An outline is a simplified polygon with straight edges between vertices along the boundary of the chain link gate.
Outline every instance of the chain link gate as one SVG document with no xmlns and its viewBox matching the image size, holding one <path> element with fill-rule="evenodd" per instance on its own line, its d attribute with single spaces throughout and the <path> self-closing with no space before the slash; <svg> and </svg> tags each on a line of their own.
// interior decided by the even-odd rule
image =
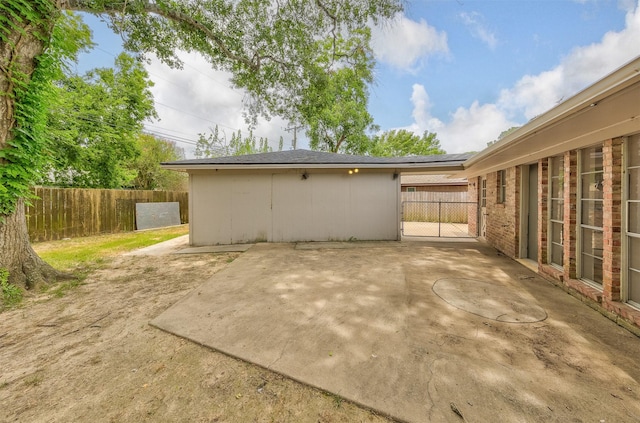
<svg viewBox="0 0 640 423">
<path fill-rule="evenodd" d="M 476 236 L 469 234 L 468 227 L 468 222 L 469 218 L 476 218 L 475 214 L 469 213 L 478 205 L 474 202 L 452 201 L 438 201 L 402 201 L 402 218 L 401 227 L 403 236 L 430 237 L 473 238 Z"/>
</svg>

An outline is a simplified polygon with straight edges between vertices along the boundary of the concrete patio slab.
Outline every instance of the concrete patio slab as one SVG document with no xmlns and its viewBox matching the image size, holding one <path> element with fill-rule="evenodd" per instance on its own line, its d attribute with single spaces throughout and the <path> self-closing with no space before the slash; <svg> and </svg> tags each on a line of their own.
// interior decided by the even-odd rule
<svg viewBox="0 0 640 423">
<path fill-rule="evenodd" d="M 217 275 L 152 321 L 154 326 L 340 396 L 404 422 L 477 422 L 498 421 L 521 422 L 640 422 L 640 368 L 637 363 L 640 339 L 510 259 L 481 243 L 389 243 L 384 245 L 343 248 L 295 248 L 295 244 L 256 244 Z"/>
</svg>

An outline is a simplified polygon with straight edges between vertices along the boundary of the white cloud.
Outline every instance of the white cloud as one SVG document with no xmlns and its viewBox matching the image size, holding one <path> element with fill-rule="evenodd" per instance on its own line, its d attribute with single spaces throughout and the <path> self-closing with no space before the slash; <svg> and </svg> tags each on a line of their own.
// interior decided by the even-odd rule
<svg viewBox="0 0 640 423">
<path fill-rule="evenodd" d="M 155 58 L 146 67 L 155 86 L 151 89 L 156 103 L 156 109 L 160 117 L 159 121 L 149 123 L 145 127 L 150 131 L 178 141 L 178 146 L 183 147 L 190 159 L 193 153 L 194 145 L 199 133 L 208 134 L 217 123 L 220 132 L 226 134 L 230 138 L 232 133 L 240 129 L 245 136 L 249 133 L 244 119 L 242 102 L 244 94 L 241 90 L 230 89 L 229 74 L 222 71 L 214 71 L 204 58 L 197 54 L 180 54 L 184 64 L 184 69 L 171 69 Z M 292 135 L 284 130 L 288 124 L 281 119 L 275 118 L 268 121 L 260 120 L 254 132 L 256 138 L 267 137 L 275 149 L 281 135 L 285 138 L 285 149 L 289 148 Z"/>
<path fill-rule="evenodd" d="M 414 108 L 412 115 L 415 122 L 407 128 L 417 133 L 421 133 L 425 130 L 437 133 L 442 146 L 447 152 L 452 153 L 483 149 L 489 141 L 496 139 L 502 131 L 519 124 L 547 111 L 634 58 L 640 55 L 640 4 L 626 14 L 626 28 L 619 32 L 607 32 L 600 42 L 585 46 L 575 48 L 554 68 L 536 75 L 525 75 L 510 88 L 501 91 L 496 103 L 482 104 L 475 100 L 469 107 L 461 107 L 449 115 L 446 122 L 431 115 L 431 104 L 425 88 L 420 85 L 414 85 L 411 100 Z"/>
<path fill-rule="evenodd" d="M 405 129 L 407 129 L 421 135 L 425 130 L 437 133 L 443 149 L 449 153 L 459 153 L 473 151 L 479 151 L 485 148 L 488 141 L 495 140 L 503 130 L 517 124 L 507 119 L 506 115 L 494 104 L 481 105 L 476 101 L 468 108 L 460 107 L 449 116 L 449 120 L 445 122 L 431 115 L 431 104 L 424 86 L 414 83 L 411 101 L 414 107 L 413 112 L 414 123 Z"/>
<path fill-rule="evenodd" d="M 429 25 L 423 18 L 418 22 L 411 20 L 403 14 L 384 26 L 377 26 L 372 29 L 372 46 L 377 60 L 381 62 L 402 70 L 412 72 L 419 68 L 429 56 L 440 54 L 449 54 L 447 35 L 444 31 L 440 31 Z"/>
<path fill-rule="evenodd" d="M 462 12 L 459 16 L 464 24 L 468 27 L 473 37 L 480 39 L 483 42 L 492 50 L 494 50 L 498 44 L 498 40 L 494 33 L 486 27 L 483 21 L 484 20 L 482 15 L 476 12 L 466 13 L 468 12 Z"/>
<path fill-rule="evenodd" d="M 503 90 L 498 101 L 499 106 L 504 110 L 512 114 L 523 113 L 526 118 L 530 119 L 548 110 L 563 100 L 565 100 L 613 71 L 625 63 L 640 55 L 640 6 L 626 14 L 626 28 L 619 32 L 609 32 L 605 34 L 600 42 L 575 48 L 555 68 L 537 75 L 527 75 L 521 78 L 512 88 Z"/>
</svg>

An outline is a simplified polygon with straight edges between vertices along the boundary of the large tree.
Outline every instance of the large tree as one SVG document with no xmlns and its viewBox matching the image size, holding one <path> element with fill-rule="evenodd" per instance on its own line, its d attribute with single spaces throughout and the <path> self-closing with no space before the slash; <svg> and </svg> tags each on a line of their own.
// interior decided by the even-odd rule
<svg viewBox="0 0 640 423">
<path fill-rule="evenodd" d="M 130 185 L 137 173 L 131 166 L 141 153 L 138 141 L 145 120 L 156 116 L 153 97 L 149 89 L 152 85 L 147 72 L 141 63 L 129 54 L 122 53 L 115 58 L 114 68 L 96 68 L 83 75 L 67 74 L 55 83 L 56 93 L 54 106 L 49 108 L 47 124 L 47 136 L 50 143 L 49 148 L 50 161 L 43 175 L 43 183 L 58 186 L 101 188 L 120 188 Z"/>
<path fill-rule="evenodd" d="M 160 163 L 184 159 L 184 149 L 180 148 L 172 141 L 160 139 L 148 134 L 139 134 L 137 141 L 138 147 L 140 154 L 133 163 L 129 163 L 129 169 L 136 175 L 131 185 L 134 189 L 151 190 L 165 190 L 172 191 L 181 190 L 186 190 L 188 180 L 185 173 L 162 169 Z"/>
<path fill-rule="evenodd" d="M 206 158 L 243 155 L 269 152 L 273 151 L 268 139 L 264 137 L 256 138 L 250 129 L 248 136 L 244 137 L 241 130 L 232 133 L 231 138 L 227 138 L 225 131 L 221 133 L 217 124 L 209 135 L 199 134 L 199 138 L 196 145 L 194 154 L 196 158 Z M 281 151 L 283 147 L 283 137 L 281 136 L 279 140 L 279 144 L 278 151 Z"/>
<path fill-rule="evenodd" d="M 339 37 L 319 44 L 326 54 L 310 68 L 312 84 L 305 92 L 299 107 L 302 122 L 307 128 L 311 149 L 338 153 L 363 154 L 367 151 L 368 140 L 367 131 L 374 129 L 373 118 L 367 110 L 369 96 L 368 85 L 374 81 L 372 72 L 374 63 L 373 54 L 370 48 L 370 32 L 368 28 L 354 32 L 350 39 Z M 349 66 L 336 65 L 333 58 L 335 54 L 349 56 Z"/>
<path fill-rule="evenodd" d="M 43 124 L 38 95 L 52 78 L 47 72 L 56 56 L 52 52 L 56 39 L 56 27 L 62 10 L 76 10 L 102 15 L 111 22 L 111 27 L 125 38 L 125 48 L 138 52 L 152 52 L 165 62 L 179 67 L 178 50 L 195 51 L 204 55 L 214 68 L 231 71 L 233 84 L 246 90 L 248 116 L 269 115 L 295 116 L 296 107 L 311 84 L 309 67 L 314 67 L 318 57 L 327 55 L 319 46 L 318 40 L 348 39 L 371 22 L 391 17 L 401 9 L 399 0 L 133 0 L 123 1 L 87 0 L 3 0 L 0 4 L 0 163 L 2 167 L 0 197 L 0 267 L 9 269 L 11 283 L 29 288 L 47 280 L 55 272 L 38 258 L 29 244 L 24 216 L 23 201 L 42 164 L 43 146 L 38 140 L 38 126 Z M 330 55 L 336 69 L 349 66 L 349 53 Z M 69 36 L 58 33 L 59 38 Z"/>
<path fill-rule="evenodd" d="M 422 155 L 432 155 L 445 154 L 446 152 L 442 149 L 436 133 L 430 133 L 425 130 L 421 136 L 404 129 L 398 130 L 391 130 L 375 136 L 371 138 L 367 153 L 372 156 L 387 157 L 413 156 Z"/>
</svg>

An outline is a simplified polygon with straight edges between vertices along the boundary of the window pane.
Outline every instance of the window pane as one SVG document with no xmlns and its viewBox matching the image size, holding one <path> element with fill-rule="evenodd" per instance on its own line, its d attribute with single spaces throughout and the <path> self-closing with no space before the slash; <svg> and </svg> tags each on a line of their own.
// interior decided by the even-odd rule
<svg viewBox="0 0 640 423">
<path fill-rule="evenodd" d="M 640 134 L 637 134 L 629 138 L 628 143 L 628 163 L 630 167 L 636 166 L 640 166 Z"/>
<path fill-rule="evenodd" d="M 552 253 L 551 262 L 554 264 L 561 266 L 563 265 L 563 256 L 562 249 L 559 245 L 552 244 Z"/>
<path fill-rule="evenodd" d="M 581 176 L 582 190 L 582 198 L 601 199 L 603 198 L 603 173 L 591 173 L 589 174 L 584 174 Z"/>
<path fill-rule="evenodd" d="M 640 272 L 633 271 L 629 270 L 629 300 L 633 301 L 640 304 Z"/>
<path fill-rule="evenodd" d="M 557 178 L 553 178 L 551 182 L 552 187 L 551 196 L 553 198 L 563 198 L 563 182 L 561 179 Z"/>
<path fill-rule="evenodd" d="M 582 171 L 585 172 L 603 170 L 603 162 L 602 147 L 593 147 L 581 151 L 581 161 Z"/>
<path fill-rule="evenodd" d="M 552 242 L 555 243 L 562 244 L 563 242 L 563 224 L 553 222 L 551 228 Z"/>
<path fill-rule="evenodd" d="M 603 255 L 603 232 L 584 228 L 582 230 L 582 253 L 593 255 L 601 258 Z"/>
<path fill-rule="evenodd" d="M 564 172 L 564 160 L 563 156 L 557 156 L 552 159 L 553 164 L 552 167 L 551 171 L 552 177 L 557 177 L 560 176 L 561 178 Z"/>
<path fill-rule="evenodd" d="M 594 281 L 594 275 L 593 268 L 594 258 L 590 256 L 584 255 L 582 255 L 581 272 L 581 277 L 589 280 Z"/>
<path fill-rule="evenodd" d="M 550 219 L 555 220 L 563 220 L 564 203 L 563 200 L 551 200 L 551 213 Z"/>
<path fill-rule="evenodd" d="M 597 227 L 602 227 L 603 223 L 603 202 L 599 200 L 582 200 L 581 203 L 582 206 L 581 211 L 582 215 L 581 219 L 581 223 L 587 225 Z"/>
<path fill-rule="evenodd" d="M 629 237 L 629 267 L 640 271 L 640 238 Z"/>
<path fill-rule="evenodd" d="M 629 189 L 628 198 L 632 200 L 640 200 L 640 168 L 636 168 L 634 169 L 629 169 Z"/>
<path fill-rule="evenodd" d="M 628 227 L 627 231 L 633 233 L 640 234 L 640 202 L 629 202 L 628 213 L 629 214 L 628 219 Z"/>
<path fill-rule="evenodd" d="M 603 271 L 602 266 L 602 260 L 600 259 L 589 256 L 582 254 L 582 278 L 586 279 L 599 284 L 602 284 L 602 275 Z"/>
</svg>

